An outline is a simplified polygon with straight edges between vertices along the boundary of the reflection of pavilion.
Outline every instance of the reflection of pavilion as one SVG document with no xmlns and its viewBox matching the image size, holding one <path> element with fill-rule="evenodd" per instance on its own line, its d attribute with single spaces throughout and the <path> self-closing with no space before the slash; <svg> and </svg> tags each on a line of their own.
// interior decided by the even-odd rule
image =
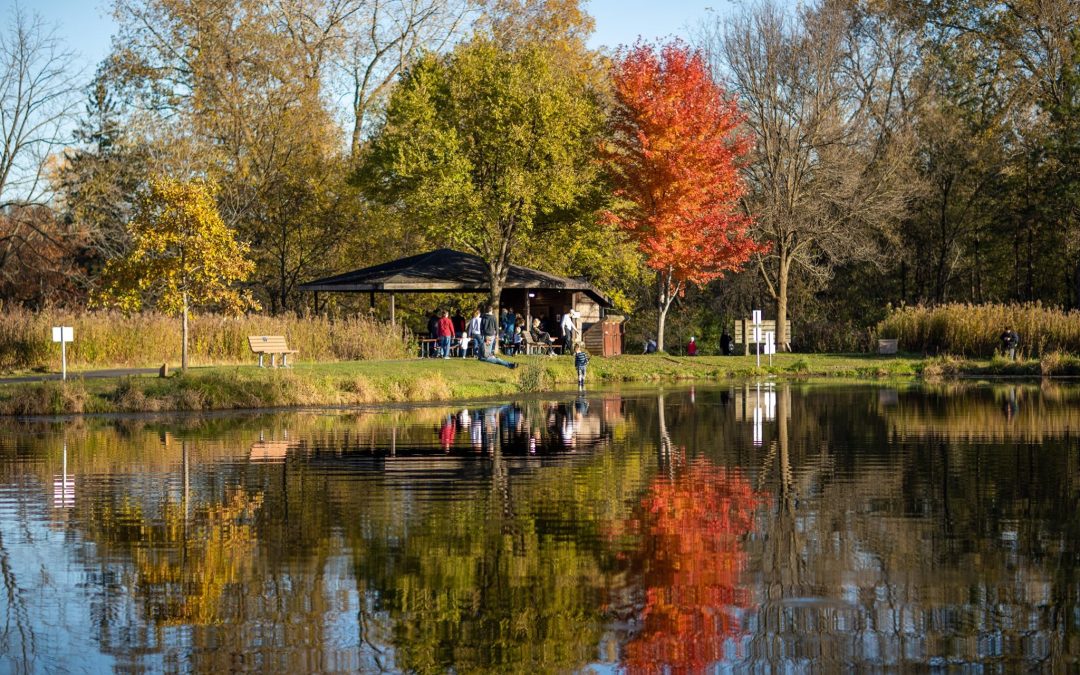
<svg viewBox="0 0 1080 675">
<path fill-rule="evenodd" d="M 616 394 L 590 398 L 581 396 L 555 400 L 541 400 L 459 409 L 441 409 L 423 408 L 386 419 L 385 424 L 377 424 L 358 434 L 325 441 L 307 439 L 302 443 L 260 440 L 251 447 L 252 461 L 284 461 L 288 449 L 297 448 L 304 463 L 336 472 L 379 472 L 396 481 L 402 480 L 413 483 L 476 478 L 493 472 L 489 459 L 508 468 L 578 456 L 588 456 L 588 452 L 606 446 L 614 428 L 623 422 L 622 397 Z M 381 419 L 361 419 L 362 423 Z"/>
</svg>

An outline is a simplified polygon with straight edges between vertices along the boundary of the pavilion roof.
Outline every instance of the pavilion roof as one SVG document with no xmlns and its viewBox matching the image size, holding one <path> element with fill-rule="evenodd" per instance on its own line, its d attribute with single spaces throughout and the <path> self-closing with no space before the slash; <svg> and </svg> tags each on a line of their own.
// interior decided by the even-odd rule
<svg viewBox="0 0 1080 675">
<path fill-rule="evenodd" d="M 324 292 L 436 293 L 443 292 L 490 293 L 487 266 L 479 256 L 444 248 L 309 282 L 299 286 L 299 291 Z M 503 289 L 580 291 L 585 293 L 605 307 L 611 307 L 611 300 L 587 281 L 559 276 L 512 264 Z"/>
</svg>

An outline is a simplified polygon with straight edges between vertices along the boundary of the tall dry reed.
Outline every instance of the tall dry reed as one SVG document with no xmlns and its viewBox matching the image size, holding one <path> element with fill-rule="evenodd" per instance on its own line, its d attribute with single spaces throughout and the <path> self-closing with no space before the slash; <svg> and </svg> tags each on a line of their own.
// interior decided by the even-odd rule
<svg viewBox="0 0 1080 675">
<path fill-rule="evenodd" d="M 56 368 L 59 361 L 59 345 L 51 343 L 51 326 L 65 325 L 74 327 L 74 342 L 68 345 L 68 363 L 70 368 L 137 367 L 179 362 L 181 347 L 181 324 L 179 318 L 150 312 L 129 315 L 115 311 L 83 311 L 49 310 L 38 313 L 12 307 L 0 311 L 0 371 Z M 250 351 L 247 338 L 251 335 L 285 335 L 290 348 L 299 350 L 298 359 L 305 361 L 326 361 L 403 358 L 409 353 L 408 336 L 403 336 L 400 328 L 365 317 L 330 319 L 322 317 L 248 315 L 241 317 L 204 314 L 192 316 L 189 323 L 189 346 L 191 362 L 198 365 L 249 363 L 255 358 Z"/>
<path fill-rule="evenodd" d="M 1000 336 L 1006 327 L 1012 327 L 1020 336 L 1019 355 L 1037 358 L 1051 352 L 1080 354 L 1080 312 L 1070 312 L 1044 307 L 1037 302 L 1022 304 L 950 304 L 931 307 L 909 306 L 891 310 L 889 315 L 877 325 L 878 336 L 884 338 L 898 338 L 901 350 L 931 354 L 950 354 L 974 357 L 991 357 L 1001 349 Z"/>
</svg>

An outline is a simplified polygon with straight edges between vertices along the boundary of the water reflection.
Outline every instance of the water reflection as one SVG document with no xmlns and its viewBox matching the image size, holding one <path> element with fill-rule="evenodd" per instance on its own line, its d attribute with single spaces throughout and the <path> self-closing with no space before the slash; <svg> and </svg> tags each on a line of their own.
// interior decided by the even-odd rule
<svg viewBox="0 0 1080 675">
<path fill-rule="evenodd" d="M 696 671 L 719 665 L 780 669 L 980 666 L 1054 670 L 1076 668 L 1080 645 L 1078 422 L 1080 389 L 1068 386 L 940 387 L 815 387 L 750 383 L 736 386 L 536 399 L 503 404 L 157 421 L 141 419 L 5 426 L 0 433 L 0 672 L 72 670 L 502 672 L 612 669 L 636 672 Z"/>
<path fill-rule="evenodd" d="M 755 528 L 755 511 L 763 501 L 742 473 L 715 466 L 705 457 L 685 462 L 680 450 L 674 477 L 657 477 L 623 531 L 637 538 L 639 555 L 632 557 L 630 567 L 644 595 L 643 606 L 632 611 L 637 625 L 626 645 L 622 663 L 629 672 L 697 672 L 713 664 L 740 659 L 739 638 L 745 634 L 741 616 L 752 600 L 751 590 L 740 582 L 746 564 L 745 537 Z"/>
</svg>

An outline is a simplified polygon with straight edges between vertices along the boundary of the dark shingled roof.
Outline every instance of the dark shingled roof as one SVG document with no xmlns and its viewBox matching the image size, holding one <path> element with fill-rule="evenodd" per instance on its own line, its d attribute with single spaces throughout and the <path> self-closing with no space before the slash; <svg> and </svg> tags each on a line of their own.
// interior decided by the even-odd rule
<svg viewBox="0 0 1080 675">
<path fill-rule="evenodd" d="M 490 292 L 487 267 L 481 257 L 449 249 L 438 249 L 433 251 L 309 282 L 299 286 L 300 291 L 416 293 L 423 292 Z M 529 268 L 513 265 L 508 273 L 504 289 L 546 289 L 584 292 L 604 307 L 611 307 L 611 300 L 586 281 L 562 277 Z"/>
</svg>

